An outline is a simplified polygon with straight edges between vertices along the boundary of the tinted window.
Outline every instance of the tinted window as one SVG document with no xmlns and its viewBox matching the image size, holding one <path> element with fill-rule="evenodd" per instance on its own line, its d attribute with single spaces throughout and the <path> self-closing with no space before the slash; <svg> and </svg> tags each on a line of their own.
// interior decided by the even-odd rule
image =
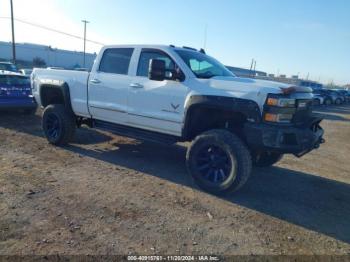
<svg viewBox="0 0 350 262">
<path fill-rule="evenodd" d="M 0 70 L 10 71 L 12 72 L 16 72 L 18 71 L 16 66 L 12 64 L 0 63 Z"/>
<path fill-rule="evenodd" d="M 99 71 L 107 73 L 121 74 L 126 75 L 128 74 L 128 71 L 132 54 L 134 49 L 130 48 L 116 48 L 114 49 L 108 49 L 104 52 L 100 65 Z"/>
<path fill-rule="evenodd" d="M 22 76 L 24 77 L 20 76 L 8 76 L 8 83 L 11 85 L 30 85 L 30 81 L 28 77 Z"/>
<path fill-rule="evenodd" d="M 148 75 L 150 60 L 152 59 L 156 59 L 165 61 L 166 67 L 166 71 L 170 72 L 174 70 L 175 70 L 175 64 L 171 58 L 166 54 L 160 51 L 154 50 L 149 50 L 145 51 L 142 51 L 140 56 L 137 73 L 137 76 L 142 76 L 147 77 Z"/>
</svg>

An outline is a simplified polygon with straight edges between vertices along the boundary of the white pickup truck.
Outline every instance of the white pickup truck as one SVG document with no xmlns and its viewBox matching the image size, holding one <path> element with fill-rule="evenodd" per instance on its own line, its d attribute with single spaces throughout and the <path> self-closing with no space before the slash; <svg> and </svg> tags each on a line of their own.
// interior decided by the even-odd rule
<svg viewBox="0 0 350 262">
<path fill-rule="evenodd" d="M 77 128 L 84 124 L 94 128 L 108 129 L 115 134 L 141 139 L 170 144 L 187 141 L 192 142 L 188 149 L 186 159 L 189 172 L 200 187 L 215 194 L 224 194 L 236 191 L 247 181 L 253 166 L 271 166 L 281 159 L 284 154 L 293 154 L 299 157 L 318 147 L 324 142 L 322 129 L 319 124 L 323 120 L 312 114 L 312 102 L 313 96 L 310 89 L 273 82 L 252 79 L 238 78 L 219 62 L 205 53 L 188 47 L 180 48 L 173 46 L 126 45 L 128 46 L 107 46 L 102 49 L 95 62 L 91 72 L 35 69 L 32 75 L 32 89 L 37 103 L 44 109 L 42 127 L 49 142 L 55 145 L 63 145 L 70 142 Z"/>
</svg>

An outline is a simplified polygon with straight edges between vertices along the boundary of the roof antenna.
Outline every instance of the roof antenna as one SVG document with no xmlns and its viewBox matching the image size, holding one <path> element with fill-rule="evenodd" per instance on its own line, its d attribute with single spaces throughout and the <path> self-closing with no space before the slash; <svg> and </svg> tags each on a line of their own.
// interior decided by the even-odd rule
<svg viewBox="0 0 350 262">
<path fill-rule="evenodd" d="M 207 35 L 208 31 L 207 33 L 208 29 L 208 24 L 205 24 L 204 36 L 204 40 L 203 47 L 201 50 L 205 50 L 207 45 Z"/>
</svg>

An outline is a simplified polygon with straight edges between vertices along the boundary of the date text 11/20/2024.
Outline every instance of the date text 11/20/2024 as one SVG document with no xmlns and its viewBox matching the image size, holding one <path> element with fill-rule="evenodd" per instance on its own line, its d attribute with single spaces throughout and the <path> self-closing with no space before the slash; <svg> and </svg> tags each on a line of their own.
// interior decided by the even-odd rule
<svg viewBox="0 0 350 262">
<path fill-rule="evenodd" d="M 201 256 L 128 256 L 127 259 L 129 261 L 218 261 L 220 260 L 219 257 L 215 256 L 209 256 L 203 255 Z"/>
</svg>

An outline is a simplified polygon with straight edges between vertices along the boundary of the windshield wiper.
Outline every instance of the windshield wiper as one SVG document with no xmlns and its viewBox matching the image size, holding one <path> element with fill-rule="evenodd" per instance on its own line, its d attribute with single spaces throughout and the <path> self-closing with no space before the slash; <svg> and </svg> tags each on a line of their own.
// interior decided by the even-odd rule
<svg viewBox="0 0 350 262">
<path fill-rule="evenodd" d="M 207 74 L 202 75 L 198 74 L 197 77 L 203 79 L 208 79 L 218 76 L 216 75 L 205 75 Z"/>
</svg>

